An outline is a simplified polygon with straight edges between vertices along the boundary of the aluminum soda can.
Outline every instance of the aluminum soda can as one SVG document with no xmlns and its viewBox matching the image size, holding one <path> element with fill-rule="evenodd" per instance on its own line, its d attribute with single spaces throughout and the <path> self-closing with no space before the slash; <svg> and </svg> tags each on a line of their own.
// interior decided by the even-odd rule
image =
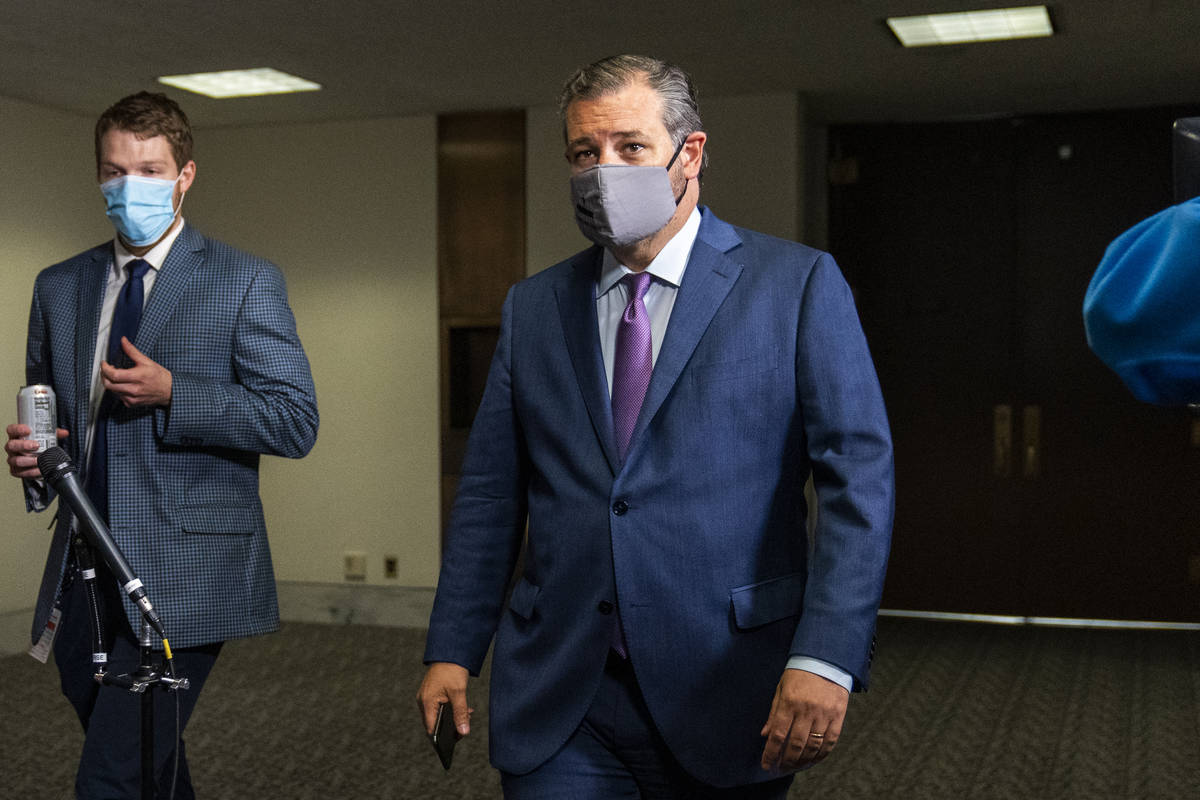
<svg viewBox="0 0 1200 800">
<path fill-rule="evenodd" d="M 17 396 L 18 414 L 18 423 L 30 426 L 32 432 L 29 438 L 38 443 L 37 454 L 57 445 L 57 423 L 56 396 L 50 385 L 38 384 L 21 388 Z"/>
</svg>

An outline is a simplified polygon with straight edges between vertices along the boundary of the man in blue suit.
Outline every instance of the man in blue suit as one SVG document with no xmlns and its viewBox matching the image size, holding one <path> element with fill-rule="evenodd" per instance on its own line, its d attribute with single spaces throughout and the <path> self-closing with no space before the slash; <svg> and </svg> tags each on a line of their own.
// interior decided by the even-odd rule
<svg viewBox="0 0 1200 800">
<path fill-rule="evenodd" d="M 59 436 L 72 461 L 83 468 L 84 486 L 165 623 L 178 674 L 191 679 L 191 689 L 179 693 L 184 724 L 224 641 L 278 629 L 275 585 L 258 486 L 260 454 L 303 457 L 315 443 L 318 421 L 314 384 L 278 267 L 207 237 L 184 222 L 179 209 L 196 176 L 190 126 L 181 108 L 166 96 L 144 92 L 121 99 L 99 118 L 95 134 L 98 180 L 117 234 L 114 239 L 42 271 L 36 280 L 28 329 L 27 381 L 52 385 L 58 397 Z M 33 639 L 52 644 L 65 695 L 73 704 L 86 733 L 76 781 L 77 797 L 90 799 L 140 797 L 139 703 L 135 694 L 94 683 L 88 610 L 68 545 L 74 521 L 61 503 L 35 614 Z M 102 567 L 99 583 L 111 674 L 127 673 L 137 666 L 141 614 Z M 53 500 L 53 490 L 40 480 L 28 426 L 8 425 L 6 450 L 11 474 L 23 480 L 28 510 L 41 511 Z M 170 793 L 176 744 L 174 702 L 156 702 L 155 758 L 159 797 Z M 194 798 L 181 741 L 175 798 Z"/>
<path fill-rule="evenodd" d="M 583 68 L 566 84 L 561 103 L 577 223 L 597 245 L 513 287 L 506 300 L 499 342 L 471 437 L 455 504 L 425 651 L 428 669 L 417 698 L 430 731 L 440 702 L 450 704 L 460 736 L 469 733 L 468 675 L 479 673 L 494 633 L 489 743 L 508 798 L 783 798 L 794 771 L 827 757 L 841 733 L 850 689 L 865 688 L 890 538 L 893 498 L 890 437 L 879 387 L 848 289 L 830 255 L 727 224 L 697 205 L 705 142 L 691 80 L 679 68 L 641 56 L 617 56 Z M 804 484 L 811 473 L 820 507 L 816 536 L 807 536 Z M 522 574 L 507 592 L 523 544 Z"/>
</svg>

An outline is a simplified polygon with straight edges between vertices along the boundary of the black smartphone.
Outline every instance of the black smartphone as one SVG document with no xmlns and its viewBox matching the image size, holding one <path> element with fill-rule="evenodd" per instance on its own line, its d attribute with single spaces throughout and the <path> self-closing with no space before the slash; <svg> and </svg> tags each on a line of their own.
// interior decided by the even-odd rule
<svg viewBox="0 0 1200 800">
<path fill-rule="evenodd" d="M 429 738 L 444 768 L 448 770 L 451 765 L 453 750 L 458 737 L 455 727 L 452 708 L 449 703 L 439 703 L 434 729 Z"/>
</svg>

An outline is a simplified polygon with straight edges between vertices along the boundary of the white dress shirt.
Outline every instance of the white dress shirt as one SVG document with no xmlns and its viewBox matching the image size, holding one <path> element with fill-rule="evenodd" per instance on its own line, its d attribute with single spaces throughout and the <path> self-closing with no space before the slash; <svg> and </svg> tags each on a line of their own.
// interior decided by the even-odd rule
<svg viewBox="0 0 1200 800">
<path fill-rule="evenodd" d="M 656 363 L 679 288 L 700 227 L 701 213 L 694 208 L 681 230 L 668 242 L 644 270 L 653 276 L 650 286 L 643 298 L 650 322 L 652 345 L 652 364 Z M 629 300 L 628 289 L 621 279 L 634 271 L 619 262 L 610 250 L 605 249 L 596 288 L 597 312 L 600 340 L 610 395 L 612 391 L 617 329 Z M 849 673 L 823 660 L 804 656 L 792 656 L 786 667 L 813 673 L 839 684 L 848 691 L 852 691 L 853 679 Z"/>
<path fill-rule="evenodd" d="M 101 362 L 107 358 L 109 340 L 116 303 L 120 292 L 129 276 L 125 268 L 127 264 L 140 257 L 131 254 L 121 241 L 120 236 L 114 236 L 115 257 L 106 279 L 92 368 L 86 438 L 86 453 L 90 460 L 95 420 L 104 391 L 100 370 Z M 151 290 L 170 250 L 183 228 L 182 217 L 169 233 L 141 258 L 152 267 L 143 275 L 143 304 L 149 298 Z"/>
</svg>

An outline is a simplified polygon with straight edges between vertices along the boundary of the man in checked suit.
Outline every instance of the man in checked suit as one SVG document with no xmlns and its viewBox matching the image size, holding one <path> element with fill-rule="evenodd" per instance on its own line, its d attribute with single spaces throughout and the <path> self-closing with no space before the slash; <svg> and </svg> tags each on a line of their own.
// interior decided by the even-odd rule
<svg viewBox="0 0 1200 800">
<path fill-rule="evenodd" d="M 260 454 L 303 457 L 315 443 L 319 419 L 310 368 L 297 334 L 282 275 L 275 265 L 212 240 L 184 222 L 179 209 L 196 176 L 189 122 L 179 106 L 164 95 L 143 92 L 120 100 L 101 115 L 95 133 L 98 180 L 117 233 L 114 239 L 40 272 L 35 284 L 28 332 L 27 381 L 50 384 L 57 393 L 61 443 L 83 472 L 84 486 L 161 616 L 174 652 L 176 673 L 191 679 L 191 689 L 179 693 L 185 724 L 224 640 L 270 632 L 279 627 L 275 587 L 258 486 Z M 53 650 L 65 693 L 87 733 L 76 778 L 76 796 L 91 799 L 140 797 L 138 696 L 94 683 L 87 607 L 68 546 L 73 517 L 61 503 L 33 623 L 34 641 L 56 626 Z M 142 615 L 101 568 L 100 583 L 111 674 L 136 668 Z M 27 426 L 8 425 L 6 450 L 11 474 L 23 480 L 28 510 L 44 510 L 54 494 L 40 479 Z M 159 797 L 170 793 L 176 744 L 174 701 L 156 702 L 155 758 Z M 194 797 L 181 740 L 176 798 Z M 47 625 L 56 608 L 62 615 L 60 626 Z"/>
<path fill-rule="evenodd" d="M 429 667 L 417 696 L 425 725 L 431 731 L 439 703 L 448 703 L 460 736 L 470 733 L 468 675 L 479 673 L 493 635 L 489 746 L 508 798 L 784 798 L 795 771 L 829 756 L 842 729 L 850 690 L 865 688 L 890 538 L 893 500 L 891 440 L 877 379 L 847 286 L 829 254 L 732 226 L 697 204 L 706 142 L 691 81 L 681 69 L 648 57 L 618 56 L 584 67 L 568 81 L 560 101 L 576 221 L 597 245 L 512 287 L 504 305 L 500 338 L 471 437 L 452 517 L 424 658 Z M 818 526 L 809 536 L 803 487 L 811 473 L 819 505 Z M 506 594 L 524 540 L 523 574 Z"/>
</svg>

